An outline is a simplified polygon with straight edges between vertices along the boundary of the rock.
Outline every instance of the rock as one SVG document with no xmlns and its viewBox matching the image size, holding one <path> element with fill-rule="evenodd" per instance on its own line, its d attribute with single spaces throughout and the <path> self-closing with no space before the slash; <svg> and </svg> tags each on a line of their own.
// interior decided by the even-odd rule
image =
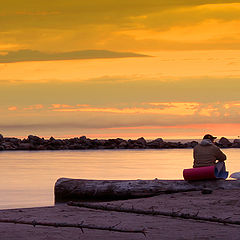
<svg viewBox="0 0 240 240">
<path fill-rule="evenodd" d="M 129 149 L 133 149 L 134 147 L 135 140 L 128 139 L 130 140 L 127 141 L 128 147 Z"/>
<path fill-rule="evenodd" d="M 77 139 L 79 140 L 76 142 L 75 140 L 75 143 L 83 144 L 81 145 L 85 146 L 86 149 L 91 148 L 91 146 L 96 146 L 97 141 L 96 140 L 92 140 L 86 137 L 87 136 L 83 136 Z"/>
<path fill-rule="evenodd" d="M 105 149 L 105 143 L 107 147 L 108 143 L 107 145 L 106 140 L 102 140 L 94 139 L 90 141 L 90 146 L 91 144 L 92 148 L 97 149 Z"/>
<path fill-rule="evenodd" d="M 92 145 L 93 146 L 97 146 L 95 145 L 96 141 L 94 140 L 92 140 L 86 137 L 87 136 L 83 136 L 79 138 L 78 139 L 78 143 L 85 147 L 85 149 L 90 149 Z M 93 141 L 93 145 L 92 143 Z"/>
<path fill-rule="evenodd" d="M 127 142 L 128 148 L 135 149 L 142 149 L 146 148 L 146 144 L 147 144 L 146 140 L 142 137 L 140 138 L 136 139 L 138 140 L 133 140 L 129 139 Z"/>
<path fill-rule="evenodd" d="M 6 150 L 16 150 L 17 148 L 18 147 L 14 144 L 10 142 L 3 142 L 2 145 L 5 151 Z"/>
<path fill-rule="evenodd" d="M 198 142 L 196 141 L 191 141 L 190 144 L 193 149 L 196 145 L 198 145 Z"/>
<path fill-rule="evenodd" d="M 197 144 L 198 146 L 198 142 L 196 141 L 190 141 L 192 142 L 188 142 L 183 144 L 185 146 L 183 147 L 190 148 L 194 148 Z"/>
<path fill-rule="evenodd" d="M 127 141 L 123 140 L 118 146 L 120 149 L 124 149 L 127 148 L 128 144 Z"/>
<path fill-rule="evenodd" d="M 164 143 L 163 139 L 162 138 L 158 138 L 153 141 L 160 143 Z"/>
<path fill-rule="evenodd" d="M 47 145 L 46 148 L 46 150 L 57 150 L 56 147 L 55 147 L 51 145 Z"/>
<path fill-rule="evenodd" d="M 47 150 L 46 146 L 44 145 L 39 145 L 38 147 L 37 145 L 37 150 Z"/>
<path fill-rule="evenodd" d="M 164 147 L 165 148 L 184 148 L 185 146 L 180 142 L 165 142 Z"/>
<path fill-rule="evenodd" d="M 97 144 L 99 150 L 99 147 L 103 147 L 103 149 L 106 142 L 106 140 L 101 140 L 103 139 L 99 140 L 98 139 Z"/>
<path fill-rule="evenodd" d="M 58 139 L 54 139 L 48 142 L 50 143 L 47 143 L 53 146 L 58 147 L 64 144 L 62 140 Z"/>
<path fill-rule="evenodd" d="M 232 144 L 227 138 L 223 137 L 219 140 L 219 143 L 218 141 L 219 146 L 226 147 L 230 147 Z"/>
<path fill-rule="evenodd" d="M 20 143 L 18 147 L 19 150 L 30 150 L 31 148 L 31 143 Z"/>
<path fill-rule="evenodd" d="M 70 144 L 74 144 L 81 143 L 81 142 L 79 138 L 72 138 L 68 139 L 68 141 Z M 55 141 L 57 141 L 55 139 L 50 142 Z"/>
<path fill-rule="evenodd" d="M 34 150 L 46 150 L 45 146 L 44 149 L 42 146 L 44 145 L 38 145 L 31 143 L 27 143 L 23 142 L 25 143 L 20 143 L 18 147 L 18 150 L 27 150 L 25 151 Z"/>
<path fill-rule="evenodd" d="M 44 138 L 41 138 L 37 136 L 31 135 L 29 135 L 27 139 L 29 143 L 36 145 L 39 145 L 44 143 Z"/>
<path fill-rule="evenodd" d="M 51 136 L 49 140 L 50 141 L 54 141 L 55 139 L 55 138 Z"/>
<path fill-rule="evenodd" d="M 164 142 L 162 138 L 158 138 L 154 140 L 147 143 L 147 147 L 150 148 L 163 148 L 168 147 L 166 143 Z"/>
<path fill-rule="evenodd" d="M 105 141 L 104 146 L 108 149 L 113 149 L 117 148 L 117 147 L 119 143 L 120 142 L 116 139 L 109 139 Z"/>
<path fill-rule="evenodd" d="M 140 139 L 139 137 L 136 141 L 137 144 L 142 144 L 140 145 L 146 146 L 146 142 L 147 143 L 145 139 L 142 137 Z"/>
<path fill-rule="evenodd" d="M 5 142 L 9 142 L 15 145 L 17 145 L 22 141 L 19 139 L 14 137 L 10 137 L 8 138 L 4 138 L 4 139 Z"/>
<path fill-rule="evenodd" d="M 79 144 L 71 144 L 73 145 L 69 145 L 69 149 L 74 150 L 82 149 L 86 149 L 83 145 Z"/>
<path fill-rule="evenodd" d="M 87 138 L 86 136 L 81 136 L 79 139 L 79 140 L 84 142 L 85 140 L 86 142 Z"/>
<path fill-rule="evenodd" d="M 240 139 L 235 139 L 233 142 L 232 147 L 236 148 L 240 148 Z"/>
<path fill-rule="evenodd" d="M 234 139 L 233 143 L 235 143 L 240 144 L 240 139 Z"/>
</svg>

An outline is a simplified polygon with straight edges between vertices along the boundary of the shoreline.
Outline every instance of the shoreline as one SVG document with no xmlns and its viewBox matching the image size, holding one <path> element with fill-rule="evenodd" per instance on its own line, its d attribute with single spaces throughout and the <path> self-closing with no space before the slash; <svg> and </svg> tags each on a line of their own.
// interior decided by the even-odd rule
<svg viewBox="0 0 240 240">
<path fill-rule="evenodd" d="M 176 142 L 174 141 L 164 141 L 161 137 L 153 140 L 146 140 L 142 137 L 135 140 L 129 139 L 130 140 L 125 140 L 121 138 L 109 139 L 91 139 L 84 136 L 66 139 L 56 139 L 52 137 L 48 139 L 41 138 L 37 136 L 30 135 L 25 139 L 21 139 L 13 137 L 4 137 L 0 133 L 0 151 L 36 150 L 42 151 L 43 150 L 88 150 L 94 149 L 98 150 L 107 149 L 173 149 L 192 148 L 198 144 L 198 141 L 192 140 L 194 141 L 186 142 L 182 143 L 181 141 Z M 221 137 L 219 141 L 215 144 L 221 148 L 240 148 L 240 139 L 234 139 L 232 142 L 225 137 Z"/>
<path fill-rule="evenodd" d="M 95 239 L 117 240 L 130 239 L 134 240 L 149 239 L 157 240 L 161 238 L 162 240 L 173 239 L 230 239 L 237 240 L 239 237 L 239 224 L 234 224 L 208 221 L 207 219 L 225 220 L 229 222 L 238 222 L 240 213 L 239 209 L 240 203 L 240 194 L 239 190 L 213 190 L 212 194 L 203 194 L 199 191 L 165 194 L 147 198 L 106 202 L 97 202 L 89 204 L 96 206 L 103 206 L 102 210 L 88 208 L 84 207 L 70 206 L 66 204 L 58 204 L 54 206 L 46 207 L 23 208 L 3 210 L 0 210 L 0 219 L 10 222 L 0 222 L 0 228 L 1 240 L 5 240 L 9 239 L 16 240 L 39 240 L 43 239 L 60 240 L 70 239 L 75 240 L 82 239 L 86 240 Z M 112 208 L 120 208 L 134 210 L 127 212 L 118 212 L 110 210 Z M 190 219 L 177 217 L 184 214 L 198 217 Z M 155 215 L 155 212 L 169 213 L 173 216 Z M 83 225 L 82 231 L 76 224 Z M 141 212 L 148 212 L 153 214 L 142 214 Z M 146 236 L 139 231 L 144 231 Z M 87 226 L 91 226 L 91 228 L 84 228 Z M 61 224 L 65 224 L 64 228 Z M 44 225 L 37 225 L 41 223 Z M 124 231 L 131 230 L 131 232 Z"/>
</svg>

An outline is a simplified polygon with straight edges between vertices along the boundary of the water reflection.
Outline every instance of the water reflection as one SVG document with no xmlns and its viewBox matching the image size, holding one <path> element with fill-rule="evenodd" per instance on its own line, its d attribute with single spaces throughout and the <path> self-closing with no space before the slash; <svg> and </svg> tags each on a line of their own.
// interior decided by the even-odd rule
<svg viewBox="0 0 240 240">
<path fill-rule="evenodd" d="M 63 177 L 89 179 L 152 179 L 156 178 L 163 179 L 182 179 L 182 169 L 192 167 L 192 149 L 165 149 L 163 150 L 103 150 L 69 151 L 44 151 L 40 152 L 36 151 L 0 152 L 0 167 L 1 171 L 0 180 L 0 209 L 6 208 L 27 207 L 53 205 L 54 201 L 53 190 L 54 184 L 58 178 Z M 240 149 L 224 149 L 222 150 L 228 155 L 227 168 L 230 173 L 240 170 L 240 165 L 238 159 L 240 153 Z"/>
</svg>

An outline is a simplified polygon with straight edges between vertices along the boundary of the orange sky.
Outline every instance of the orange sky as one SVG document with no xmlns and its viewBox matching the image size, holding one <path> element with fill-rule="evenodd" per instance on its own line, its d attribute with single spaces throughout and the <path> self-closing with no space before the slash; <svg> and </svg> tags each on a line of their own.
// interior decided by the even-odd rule
<svg viewBox="0 0 240 240">
<path fill-rule="evenodd" d="M 54 2 L 45 1 L 35 2 L 11 0 L 3 4 L 0 16 L 1 23 L 0 28 L 0 133 L 6 136 L 26 136 L 30 134 L 61 137 L 86 135 L 90 137 L 106 138 L 111 137 L 134 138 L 140 137 L 151 138 L 159 137 L 166 138 L 201 138 L 203 134 L 210 132 L 214 135 L 236 138 L 240 135 L 240 100 L 239 95 L 240 57 L 240 1 L 234 1 L 174 1 L 151 0 L 147 2 L 142 0 L 130 2 L 126 0 L 119 1 L 99 0 L 90 3 L 75 0 Z"/>
</svg>

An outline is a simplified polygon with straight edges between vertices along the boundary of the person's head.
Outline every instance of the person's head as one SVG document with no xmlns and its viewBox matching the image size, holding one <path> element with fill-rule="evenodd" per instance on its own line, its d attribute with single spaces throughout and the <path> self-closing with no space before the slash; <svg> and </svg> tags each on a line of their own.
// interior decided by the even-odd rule
<svg viewBox="0 0 240 240">
<path fill-rule="evenodd" d="M 213 137 L 212 135 L 208 134 L 207 134 L 202 138 L 204 139 L 208 139 L 212 141 L 213 143 L 214 141 L 217 137 Z"/>
</svg>

